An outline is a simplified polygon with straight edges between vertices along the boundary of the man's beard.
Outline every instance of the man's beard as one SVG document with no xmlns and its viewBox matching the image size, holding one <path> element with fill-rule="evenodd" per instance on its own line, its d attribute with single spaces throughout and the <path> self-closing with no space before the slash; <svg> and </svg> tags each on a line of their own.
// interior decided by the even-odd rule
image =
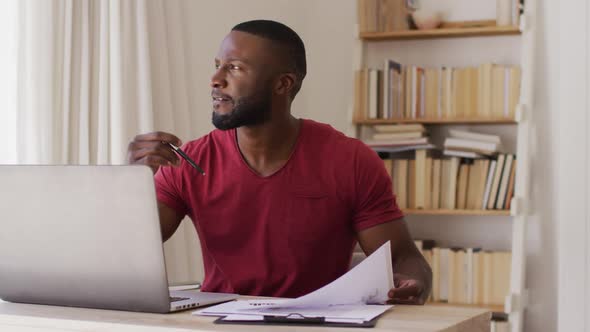
<svg viewBox="0 0 590 332">
<path fill-rule="evenodd" d="M 253 126 L 262 124 L 269 120 L 271 115 L 271 101 L 270 94 L 266 95 L 264 91 L 248 97 L 243 97 L 236 100 L 232 111 L 227 114 L 219 114 L 214 110 L 212 114 L 212 122 L 215 127 L 221 130 L 228 130 L 243 126 Z"/>
</svg>

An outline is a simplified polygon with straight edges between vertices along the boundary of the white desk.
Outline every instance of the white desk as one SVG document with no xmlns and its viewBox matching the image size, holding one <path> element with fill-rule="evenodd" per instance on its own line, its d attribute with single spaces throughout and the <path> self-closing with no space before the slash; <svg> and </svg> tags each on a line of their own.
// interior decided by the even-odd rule
<svg viewBox="0 0 590 332">
<path fill-rule="evenodd" d="M 217 317 L 192 316 L 191 311 L 169 314 L 154 314 L 51 306 L 7 303 L 0 303 L 0 331 L 15 332 L 36 332 L 81 331 L 162 332 L 214 331 L 302 331 L 317 332 L 344 331 L 351 332 L 357 330 L 348 328 L 285 326 L 239 325 L 220 325 L 212 323 Z M 434 305 L 418 306 L 397 305 L 380 317 L 375 328 L 362 330 L 369 332 L 396 331 L 428 332 L 433 331 L 464 332 L 489 332 L 491 313 L 484 309 Z"/>
</svg>

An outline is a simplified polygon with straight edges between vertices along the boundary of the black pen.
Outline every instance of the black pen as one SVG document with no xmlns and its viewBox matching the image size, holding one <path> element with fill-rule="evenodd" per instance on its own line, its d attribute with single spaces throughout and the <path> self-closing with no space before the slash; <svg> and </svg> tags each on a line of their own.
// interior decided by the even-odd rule
<svg viewBox="0 0 590 332">
<path fill-rule="evenodd" d="M 167 142 L 162 142 L 168 145 L 178 154 L 183 158 L 193 167 L 204 176 L 205 174 L 204 170 L 195 163 L 191 158 L 187 156 L 185 152 L 183 151 L 178 147 L 171 143 Z"/>
</svg>

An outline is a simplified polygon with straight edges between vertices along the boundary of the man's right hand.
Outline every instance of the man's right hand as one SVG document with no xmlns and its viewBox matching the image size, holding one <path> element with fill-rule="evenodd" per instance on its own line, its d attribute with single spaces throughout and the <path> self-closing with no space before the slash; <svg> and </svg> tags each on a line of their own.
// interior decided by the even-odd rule
<svg viewBox="0 0 590 332">
<path fill-rule="evenodd" d="M 149 166 L 155 174 L 160 166 L 177 166 L 181 164 L 179 158 L 170 146 L 166 145 L 165 142 L 168 142 L 180 147 L 182 144 L 181 140 L 177 137 L 171 134 L 163 132 L 154 132 L 145 134 L 138 135 L 128 144 L 128 164 L 140 164 Z"/>
</svg>

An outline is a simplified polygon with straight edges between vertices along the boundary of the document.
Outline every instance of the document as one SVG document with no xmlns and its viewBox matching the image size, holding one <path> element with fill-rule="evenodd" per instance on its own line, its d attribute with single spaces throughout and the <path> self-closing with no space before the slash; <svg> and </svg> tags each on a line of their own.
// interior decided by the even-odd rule
<svg viewBox="0 0 590 332">
<path fill-rule="evenodd" d="M 293 299 L 239 300 L 210 307 L 193 312 L 193 314 L 200 315 L 226 316 L 242 318 L 246 315 L 261 316 L 265 315 L 286 316 L 297 314 L 306 317 L 323 317 L 327 319 L 354 320 L 370 320 L 376 317 L 391 307 L 390 305 L 375 305 L 379 304 L 385 304 L 388 299 L 388 291 L 394 287 L 390 243 L 387 242 L 355 267 L 331 283 L 309 294 Z"/>
<path fill-rule="evenodd" d="M 358 321 L 369 321 L 378 316 L 393 306 L 391 305 L 371 305 L 361 304 L 337 305 L 321 307 L 297 308 L 265 308 L 252 310 L 246 301 L 237 301 L 227 302 L 222 304 L 196 311 L 192 314 L 207 316 L 230 316 L 229 320 L 244 320 L 244 316 L 248 316 L 248 320 L 261 320 L 264 315 L 287 317 L 304 317 L 308 318 L 315 317 L 322 317 L 329 321 L 343 320 Z"/>
<path fill-rule="evenodd" d="M 260 315 L 261 316 L 253 315 L 230 315 L 223 317 L 223 321 L 232 321 L 249 322 L 253 322 L 264 321 L 264 316 Z M 324 319 L 326 322 L 337 323 L 360 324 L 366 321 L 362 319 L 335 318 L 328 317 Z"/>
</svg>

